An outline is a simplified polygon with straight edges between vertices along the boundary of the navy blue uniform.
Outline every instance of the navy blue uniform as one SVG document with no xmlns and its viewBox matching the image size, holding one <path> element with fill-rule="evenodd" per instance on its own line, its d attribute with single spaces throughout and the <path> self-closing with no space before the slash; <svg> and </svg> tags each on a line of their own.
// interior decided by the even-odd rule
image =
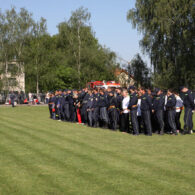
<svg viewBox="0 0 195 195">
<path fill-rule="evenodd" d="M 71 122 L 75 122 L 76 120 L 76 113 L 75 109 L 74 104 L 73 94 L 72 93 L 68 94 L 67 99 L 67 100 L 69 104 L 69 110 L 70 116 L 69 121 Z"/>
<path fill-rule="evenodd" d="M 144 124 L 145 128 L 147 132 L 147 135 L 150 135 L 151 137 L 152 133 L 151 118 L 152 102 L 151 97 L 146 94 L 145 94 L 141 96 L 141 114 Z"/>
<path fill-rule="evenodd" d="M 193 114 L 192 112 L 195 108 L 194 102 L 194 98 L 192 93 L 189 89 L 185 94 L 184 92 L 183 103 L 185 108 L 184 119 L 184 132 L 186 133 L 190 133 L 190 132 L 193 128 L 193 122 L 192 118 Z"/>
<path fill-rule="evenodd" d="M 139 134 L 139 126 L 137 116 L 137 110 L 138 96 L 136 92 L 135 92 L 131 94 L 130 93 L 130 98 L 129 107 L 128 107 L 130 110 L 131 120 L 133 131 L 134 134 L 137 135 Z"/>
<path fill-rule="evenodd" d="M 176 112 L 175 109 L 176 103 L 176 99 L 173 93 L 172 95 L 168 96 L 167 99 L 166 109 L 167 111 L 167 122 L 171 130 L 174 134 L 177 134 L 176 130 L 175 117 Z"/>
<path fill-rule="evenodd" d="M 108 100 L 106 96 L 107 95 L 101 95 L 100 93 L 98 105 L 100 110 L 100 121 L 102 126 L 105 127 L 108 125 L 109 121 L 108 113 L 107 110 L 108 104 Z"/>
<path fill-rule="evenodd" d="M 50 97 L 48 103 L 48 105 L 50 113 L 50 117 L 51 119 L 55 119 L 55 112 L 53 112 L 53 110 L 55 107 L 55 98 L 57 97 L 54 96 L 52 97 Z"/>
<path fill-rule="evenodd" d="M 87 104 L 89 96 L 90 95 L 86 93 L 85 96 L 83 92 L 81 99 L 82 97 L 81 106 L 82 104 L 81 110 L 81 114 L 82 122 L 86 124 L 87 122 L 87 117 L 88 119 L 87 112 Z"/>
<path fill-rule="evenodd" d="M 59 95 L 56 95 L 55 98 L 55 103 L 54 101 L 55 105 L 55 119 L 58 119 L 56 120 L 60 119 L 60 115 L 59 117 L 60 113 L 60 104 Z"/>
<path fill-rule="evenodd" d="M 14 107 L 14 103 L 16 96 L 13 94 L 10 95 L 11 103 L 12 107 Z"/>
<path fill-rule="evenodd" d="M 108 104 L 109 104 L 108 110 L 109 120 L 109 125 L 110 129 L 115 130 L 117 129 L 118 120 L 118 116 L 117 105 L 118 104 L 117 99 L 115 96 L 109 96 L 109 100 Z"/>
<path fill-rule="evenodd" d="M 65 94 L 64 97 L 63 103 L 64 109 L 64 119 L 65 121 L 69 121 L 70 119 L 70 114 L 69 103 L 69 99 L 68 98 L 69 94 Z"/>
<path fill-rule="evenodd" d="M 94 126 L 95 127 L 99 126 L 98 125 L 99 119 L 99 104 L 98 106 L 99 100 L 99 94 L 97 93 L 98 94 L 93 94 L 94 99 L 93 102 L 94 102 L 93 105 L 94 111 L 93 112 Z"/>
<path fill-rule="evenodd" d="M 89 95 L 89 97 L 87 103 L 87 107 L 88 121 L 88 125 L 92 127 L 93 126 L 93 122 L 94 122 L 93 118 L 94 114 L 93 116 L 94 108 L 94 96 L 93 95 Z"/>
<path fill-rule="evenodd" d="M 154 97 L 153 104 L 153 108 L 155 117 L 157 120 L 158 126 L 158 130 L 160 130 L 160 134 L 164 134 L 164 125 L 165 127 L 164 120 L 164 111 L 165 101 L 165 97 L 162 93 L 161 95 Z"/>
</svg>

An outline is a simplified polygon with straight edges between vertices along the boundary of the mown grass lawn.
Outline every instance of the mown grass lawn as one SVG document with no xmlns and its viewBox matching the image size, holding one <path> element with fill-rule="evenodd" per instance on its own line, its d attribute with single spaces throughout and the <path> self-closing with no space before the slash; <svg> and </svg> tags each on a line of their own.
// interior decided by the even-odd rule
<svg viewBox="0 0 195 195">
<path fill-rule="evenodd" d="M 195 135 L 177 136 L 172 136 L 168 135 L 162 136 L 155 135 L 151 137 L 147 137 L 143 135 L 136 137 L 118 132 L 114 132 L 107 130 L 89 128 L 75 124 L 55 121 L 48 119 L 48 107 L 17 107 L 13 109 L 10 107 L 0 107 L 0 195 L 15 194 L 21 195 L 36 194 L 46 194 L 50 195 L 67 194 L 85 195 L 90 194 L 107 195 L 118 194 L 153 194 L 157 195 L 162 194 L 195 194 Z"/>
</svg>

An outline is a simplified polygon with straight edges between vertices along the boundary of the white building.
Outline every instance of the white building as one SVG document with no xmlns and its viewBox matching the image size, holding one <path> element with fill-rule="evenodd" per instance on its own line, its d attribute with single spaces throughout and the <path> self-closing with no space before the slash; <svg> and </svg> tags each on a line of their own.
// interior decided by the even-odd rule
<svg viewBox="0 0 195 195">
<path fill-rule="evenodd" d="M 125 70 L 117 68 L 115 71 L 115 75 L 119 82 L 122 87 L 127 87 L 131 86 L 135 84 L 135 80 L 134 80 L 133 76 L 129 76 L 128 72 Z"/>
<path fill-rule="evenodd" d="M 6 65 L 2 63 L 0 65 L 1 72 L 0 79 L 2 83 L 2 90 L 5 91 L 13 91 L 18 92 L 22 91 L 25 92 L 25 76 L 24 69 L 23 65 L 22 68 L 16 60 L 11 61 L 13 62 L 8 62 Z"/>
</svg>

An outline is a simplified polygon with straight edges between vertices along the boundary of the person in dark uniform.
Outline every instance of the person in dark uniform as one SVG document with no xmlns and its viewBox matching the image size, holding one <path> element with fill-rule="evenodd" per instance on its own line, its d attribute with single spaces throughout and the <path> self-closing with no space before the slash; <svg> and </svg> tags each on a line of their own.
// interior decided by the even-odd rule
<svg viewBox="0 0 195 195">
<path fill-rule="evenodd" d="M 53 119 L 55 119 L 54 113 L 55 101 L 55 97 L 53 93 L 51 92 L 50 91 L 48 105 L 50 114 L 50 118 Z"/>
<path fill-rule="evenodd" d="M 59 92 L 57 89 L 55 92 L 55 103 L 54 101 L 55 105 L 55 120 L 59 120 Z"/>
<path fill-rule="evenodd" d="M 52 104 L 54 104 L 52 101 L 52 93 L 50 91 L 49 96 L 48 105 L 50 116 L 51 120 L 52 118 Z"/>
<path fill-rule="evenodd" d="M 171 131 L 172 131 L 173 135 L 177 135 L 177 131 L 175 130 L 177 130 L 175 122 L 175 118 L 176 110 L 175 112 L 176 100 L 175 95 L 174 95 L 172 90 L 169 89 L 167 92 L 167 101 L 166 105 L 167 117 L 167 122 L 169 126 Z"/>
<path fill-rule="evenodd" d="M 165 97 L 163 93 L 160 89 L 157 88 L 155 91 L 156 95 L 154 98 L 153 103 L 153 108 L 152 112 L 154 113 L 155 118 L 157 121 L 158 133 L 161 135 L 165 134 L 164 133 L 164 111 L 165 101 Z"/>
<path fill-rule="evenodd" d="M 15 107 L 14 102 L 16 97 L 14 93 L 13 92 L 12 90 L 10 97 L 12 107 Z"/>
<path fill-rule="evenodd" d="M 88 89 L 84 89 L 81 94 L 80 99 L 81 97 L 81 114 L 82 122 L 85 124 L 87 124 L 88 120 L 87 122 L 87 116 L 88 118 L 87 113 L 87 101 L 88 103 L 89 94 L 87 93 Z"/>
<path fill-rule="evenodd" d="M 59 116 L 59 120 L 61 120 L 62 122 L 64 114 L 63 111 L 63 94 L 61 88 L 58 92 L 58 104 Z"/>
<path fill-rule="evenodd" d="M 147 134 L 145 135 L 152 136 L 152 131 L 151 118 L 152 102 L 151 97 L 147 94 L 145 89 L 144 88 L 140 88 L 141 96 L 142 94 L 141 99 L 141 114 L 143 121 L 146 131 Z"/>
<path fill-rule="evenodd" d="M 70 120 L 70 116 L 69 103 L 68 97 L 69 95 L 67 92 L 67 90 L 64 90 L 64 103 L 63 101 L 64 105 L 64 119 L 65 121 L 69 121 Z"/>
<path fill-rule="evenodd" d="M 21 90 L 18 94 L 18 103 L 21 104 L 23 103 L 22 97 L 22 93 Z"/>
<path fill-rule="evenodd" d="M 117 129 L 118 119 L 117 104 L 117 98 L 115 96 L 114 92 L 112 91 L 111 92 L 110 91 L 108 95 L 109 99 L 108 102 L 109 106 L 108 107 L 109 123 L 109 127 L 110 129 L 115 130 Z"/>
<path fill-rule="evenodd" d="M 60 109 L 61 116 L 61 120 L 64 121 L 65 121 L 65 96 L 66 94 L 64 90 L 63 90 L 61 94 L 61 111 Z"/>
<path fill-rule="evenodd" d="M 135 135 L 139 135 L 139 126 L 137 117 L 137 113 L 138 105 L 137 107 L 138 99 L 138 95 L 135 91 L 135 87 L 134 86 L 130 86 L 129 90 L 130 92 L 130 100 L 128 108 L 130 111 L 131 121 L 133 130 L 133 134 Z"/>
<path fill-rule="evenodd" d="M 69 104 L 70 119 L 69 121 L 71 122 L 75 122 L 76 118 L 76 114 L 74 106 L 73 92 L 70 90 L 68 90 L 67 93 L 68 93 L 68 97 L 67 97 Z"/>
<path fill-rule="evenodd" d="M 98 127 L 99 123 L 99 105 L 98 104 L 99 100 L 99 96 L 98 89 L 95 88 L 93 91 L 94 101 L 93 107 L 94 109 L 93 113 L 94 125 L 95 128 Z"/>
<path fill-rule="evenodd" d="M 93 122 L 94 122 L 93 118 L 94 114 L 93 116 L 94 109 L 94 105 L 93 107 L 94 103 L 94 97 L 91 90 L 88 90 L 89 97 L 87 103 L 87 110 L 88 120 L 88 124 L 91 128 L 93 126 Z"/>
<path fill-rule="evenodd" d="M 187 87 L 183 86 L 182 88 L 181 86 L 181 91 L 183 94 L 183 104 L 185 109 L 184 116 L 184 134 L 192 134 L 193 132 L 193 119 L 192 121 L 193 112 L 195 109 L 194 99 L 191 89 L 190 91 Z"/>
<path fill-rule="evenodd" d="M 100 93 L 98 105 L 100 110 L 100 126 L 104 128 L 107 128 L 109 123 L 109 119 L 107 110 L 108 106 L 108 100 L 103 89 L 100 89 Z"/>
</svg>

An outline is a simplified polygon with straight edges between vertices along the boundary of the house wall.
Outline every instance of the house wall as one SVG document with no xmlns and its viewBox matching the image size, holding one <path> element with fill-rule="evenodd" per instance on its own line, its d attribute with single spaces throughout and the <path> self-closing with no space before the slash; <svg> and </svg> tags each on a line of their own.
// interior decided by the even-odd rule
<svg viewBox="0 0 195 195">
<path fill-rule="evenodd" d="M 2 90 L 15 91 L 19 92 L 21 91 L 25 92 L 25 76 L 24 69 L 18 66 L 20 65 L 15 61 L 11 61 L 13 62 L 6 63 L 10 66 L 12 65 L 16 67 L 17 68 L 17 72 L 15 74 L 11 74 L 9 71 L 8 65 L 7 67 L 6 65 L 5 72 L 0 75 L 0 78 L 3 84 Z M 2 64 L 1 65 L 2 67 Z"/>
</svg>

